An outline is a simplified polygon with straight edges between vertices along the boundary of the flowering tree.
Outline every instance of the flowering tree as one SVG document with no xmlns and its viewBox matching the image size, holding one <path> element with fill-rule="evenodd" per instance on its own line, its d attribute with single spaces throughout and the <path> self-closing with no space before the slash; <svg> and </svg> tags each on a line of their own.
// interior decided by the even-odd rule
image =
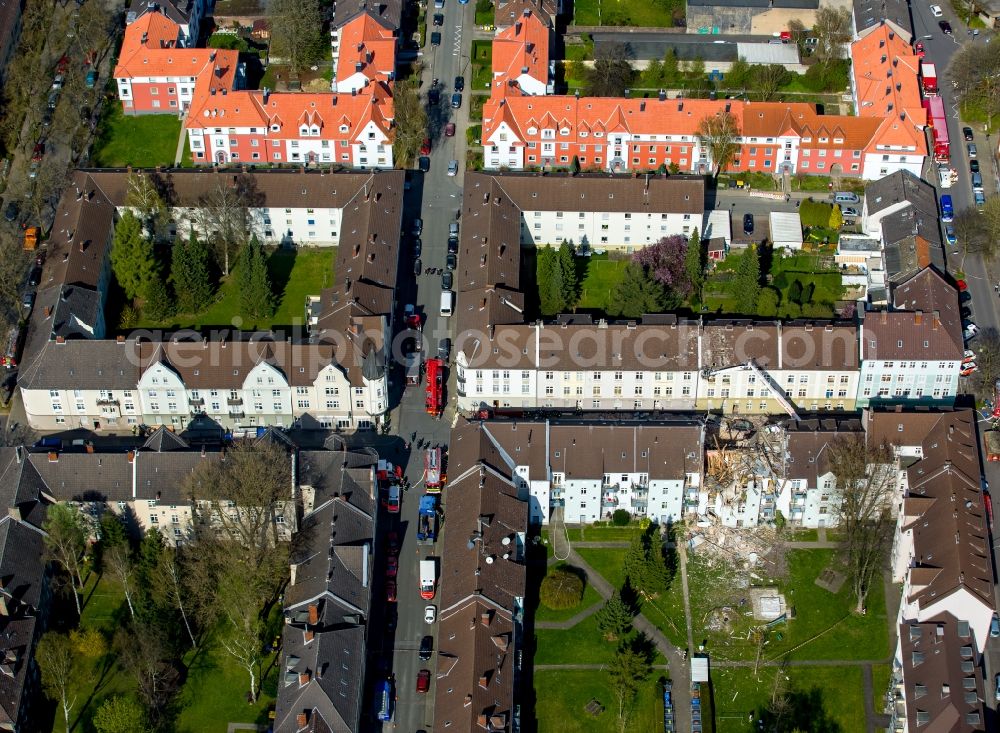
<svg viewBox="0 0 1000 733">
<path fill-rule="evenodd" d="M 692 283 L 685 263 L 688 247 L 688 239 L 681 235 L 673 235 L 663 238 L 658 242 L 641 249 L 632 255 L 632 261 L 642 266 L 652 275 L 653 279 L 662 284 L 679 303 L 690 296 L 692 289 Z"/>
</svg>

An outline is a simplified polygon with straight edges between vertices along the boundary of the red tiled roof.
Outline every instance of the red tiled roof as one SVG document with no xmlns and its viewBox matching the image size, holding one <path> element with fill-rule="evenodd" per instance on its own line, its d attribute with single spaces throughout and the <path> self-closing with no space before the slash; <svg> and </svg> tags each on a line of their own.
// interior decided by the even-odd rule
<svg viewBox="0 0 1000 733">
<path fill-rule="evenodd" d="M 531 14 L 520 18 L 512 25 L 497 35 L 492 43 L 492 64 L 494 77 L 493 86 L 504 85 L 525 73 L 545 85 L 548 80 L 549 46 L 549 28 L 537 15 Z"/>
<path fill-rule="evenodd" d="M 338 58 L 335 79 L 339 81 L 345 80 L 358 72 L 356 64 L 361 63 L 362 67 L 361 72 L 372 81 L 389 81 L 386 71 L 390 73 L 395 69 L 395 51 L 396 43 L 393 32 L 384 27 L 370 15 L 366 13 L 358 16 L 340 29 Z"/>
</svg>

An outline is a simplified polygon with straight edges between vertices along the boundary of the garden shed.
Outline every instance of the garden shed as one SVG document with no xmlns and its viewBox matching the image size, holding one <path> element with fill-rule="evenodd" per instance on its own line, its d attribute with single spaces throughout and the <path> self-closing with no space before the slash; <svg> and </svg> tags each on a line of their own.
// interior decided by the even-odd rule
<svg viewBox="0 0 1000 733">
<path fill-rule="evenodd" d="M 782 248 L 790 250 L 801 250 L 803 245 L 802 227 L 800 217 L 797 212 L 777 212 L 771 211 L 769 215 L 769 224 L 772 244 L 775 249 Z"/>
</svg>

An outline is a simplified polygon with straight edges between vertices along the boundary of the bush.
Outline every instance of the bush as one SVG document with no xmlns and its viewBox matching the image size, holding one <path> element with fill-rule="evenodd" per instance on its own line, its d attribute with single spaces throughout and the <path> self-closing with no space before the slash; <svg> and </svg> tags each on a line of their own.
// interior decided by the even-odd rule
<svg viewBox="0 0 1000 733">
<path fill-rule="evenodd" d="M 618 509 L 614 511 L 612 518 L 612 523 L 614 526 L 623 527 L 628 525 L 631 520 L 631 515 L 629 511 L 624 509 Z"/>
<path fill-rule="evenodd" d="M 551 569 L 541 583 L 539 595 L 541 603 L 551 610 L 562 610 L 571 609 L 579 605 L 582 599 L 584 588 L 583 582 L 579 574 L 568 566 L 561 566 Z"/>
<path fill-rule="evenodd" d="M 799 211 L 802 227 L 829 227 L 833 216 L 833 206 L 829 204 L 815 201 L 812 199 L 806 199 L 800 203 Z"/>
</svg>

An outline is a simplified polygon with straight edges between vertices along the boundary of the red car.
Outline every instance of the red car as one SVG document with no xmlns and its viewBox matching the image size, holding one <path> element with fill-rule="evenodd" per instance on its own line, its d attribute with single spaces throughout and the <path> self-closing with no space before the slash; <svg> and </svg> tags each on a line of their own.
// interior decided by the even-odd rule
<svg viewBox="0 0 1000 733">
<path fill-rule="evenodd" d="M 924 45 L 922 41 L 917 41 L 915 45 L 915 52 L 918 57 L 923 58 L 925 55 L 925 50 Z"/>
<path fill-rule="evenodd" d="M 391 555 L 387 558 L 386 569 L 386 578 L 396 578 L 398 571 L 398 557 Z"/>
<path fill-rule="evenodd" d="M 397 588 L 396 581 L 392 579 L 386 580 L 386 596 L 387 602 L 396 602 L 397 598 Z"/>
<path fill-rule="evenodd" d="M 429 691 L 431 672 L 427 669 L 423 669 L 418 672 L 416 684 L 416 692 L 423 694 Z"/>
<path fill-rule="evenodd" d="M 401 488 L 397 485 L 392 485 L 388 488 L 387 497 L 384 504 L 390 514 L 398 514 L 401 509 L 401 501 L 402 495 Z"/>
<path fill-rule="evenodd" d="M 431 151 L 431 142 L 430 138 L 424 138 L 420 150 L 420 155 L 425 156 L 429 155 Z"/>
<path fill-rule="evenodd" d="M 31 160 L 34 162 L 40 162 L 44 156 L 45 148 L 45 144 L 42 142 L 38 142 L 34 147 Z"/>
<path fill-rule="evenodd" d="M 449 122 L 445 128 L 445 137 L 452 137 L 455 135 L 456 129 L 455 123 Z"/>
<path fill-rule="evenodd" d="M 389 532 L 386 539 L 386 545 L 387 555 L 397 557 L 400 550 L 399 538 L 396 532 Z"/>
</svg>

